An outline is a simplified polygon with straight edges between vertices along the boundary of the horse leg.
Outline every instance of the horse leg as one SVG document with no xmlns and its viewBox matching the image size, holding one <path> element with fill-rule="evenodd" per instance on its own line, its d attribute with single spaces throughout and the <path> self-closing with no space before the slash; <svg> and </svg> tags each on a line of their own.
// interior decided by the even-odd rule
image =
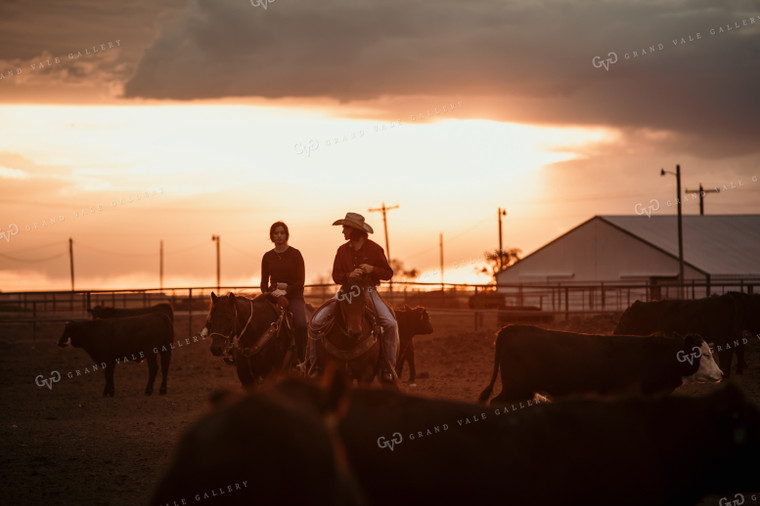
<svg viewBox="0 0 760 506">
<path fill-rule="evenodd" d="M 407 359 L 407 349 L 408 345 L 406 339 L 400 339 L 401 343 L 399 355 L 397 359 L 397 374 L 400 380 L 402 376 L 404 363 Z"/>
<path fill-rule="evenodd" d="M 406 358 L 409 364 L 410 373 L 409 380 L 410 383 L 414 383 L 416 376 L 415 360 L 414 349 L 414 342 L 412 337 L 410 337 L 410 341 L 408 346 L 408 350 Z M 398 376 L 401 377 L 401 373 L 399 372 Z"/>
<path fill-rule="evenodd" d="M 251 388 L 255 386 L 256 380 L 251 372 L 250 362 L 248 358 L 243 356 L 236 352 L 234 355 L 234 359 L 238 377 L 242 385 L 246 388 Z"/>
<path fill-rule="evenodd" d="M 297 327 L 295 330 L 295 338 L 297 353 L 298 361 L 303 362 L 306 357 L 306 346 L 308 337 L 307 334 L 307 330 L 305 327 L 301 328 Z"/>
<path fill-rule="evenodd" d="M 147 385 L 145 391 L 145 395 L 151 395 L 153 391 L 154 382 L 158 369 L 158 363 L 156 355 L 152 353 L 147 356 L 147 363 L 149 372 L 149 376 Z"/>
<path fill-rule="evenodd" d="M 161 353 L 161 363 L 162 377 L 162 381 L 159 392 L 162 395 L 166 394 L 167 390 L 167 380 L 169 365 L 171 357 L 171 349 Z"/>
<path fill-rule="evenodd" d="M 115 392 L 114 381 L 114 374 L 115 362 L 116 361 L 112 362 L 110 367 L 105 368 L 105 376 L 106 382 L 105 387 L 103 392 L 103 396 L 109 396 L 113 397 Z"/>
</svg>

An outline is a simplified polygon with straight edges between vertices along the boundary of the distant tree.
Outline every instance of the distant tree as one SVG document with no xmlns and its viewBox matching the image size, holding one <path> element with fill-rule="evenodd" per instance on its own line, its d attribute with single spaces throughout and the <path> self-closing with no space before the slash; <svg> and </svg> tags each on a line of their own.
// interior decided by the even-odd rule
<svg viewBox="0 0 760 506">
<path fill-rule="evenodd" d="M 484 252 L 484 258 L 489 265 L 485 266 L 480 269 L 480 272 L 485 273 L 489 273 L 489 269 L 493 277 L 501 271 L 501 264 L 500 259 L 503 259 L 503 264 L 505 269 L 519 260 L 519 256 L 522 252 L 522 250 L 518 248 L 512 248 L 502 251 L 501 255 L 498 249 Z"/>
<path fill-rule="evenodd" d="M 420 271 L 418 269 L 414 268 L 406 270 L 404 266 L 402 261 L 394 258 L 389 262 L 391 267 L 394 272 L 394 278 L 396 279 L 400 278 L 411 279 L 415 279 L 420 275 Z"/>
</svg>

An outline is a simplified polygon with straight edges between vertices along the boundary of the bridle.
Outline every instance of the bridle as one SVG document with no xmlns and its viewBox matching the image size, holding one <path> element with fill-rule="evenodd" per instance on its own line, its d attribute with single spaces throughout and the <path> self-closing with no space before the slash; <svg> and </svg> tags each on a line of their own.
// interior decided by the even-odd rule
<svg viewBox="0 0 760 506">
<path fill-rule="evenodd" d="M 250 306 L 250 314 L 244 327 L 238 332 L 234 332 L 238 322 L 238 312 L 237 303 L 234 304 L 234 321 L 232 330 L 230 334 L 226 334 L 219 332 L 212 332 L 208 335 L 213 338 L 214 335 L 219 336 L 223 338 L 225 343 L 224 350 L 224 355 L 231 355 L 235 345 L 235 339 L 242 336 L 252 321 L 254 312 L 253 309 L 253 300 L 248 299 Z"/>
</svg>

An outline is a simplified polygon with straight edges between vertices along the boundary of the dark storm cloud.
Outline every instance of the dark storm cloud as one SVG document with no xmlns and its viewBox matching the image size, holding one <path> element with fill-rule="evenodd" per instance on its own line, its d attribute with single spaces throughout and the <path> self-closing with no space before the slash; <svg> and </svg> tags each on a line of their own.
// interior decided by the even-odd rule
<svg viewBox="0 0 760 506">
<path fill-rule="evenodd" d="M 232 96 L 279 97 L 330 97 L 342 102 L 417 95 L 487 99 L 493 106 L 490 112 L 496 119 L 559 124 L 594 124 L 679 131 L 684 144 L 709 157 L 755 150 L 760 100 L 756 91 L 760 82 L 760 1 L 709 2 L 700 0 L 648 3 L 576 1 L 572 2 L 437 1 L 383 1 L 331 0 L 316 2 L 278 0 L 265 10 L 240 0 L 198 0 L 161 26 L 159 36 L 147 50 L 125 88 L 125 96 L 189 100 Z M 591 64 L 594 57 L 606 58 L 614 51 L 618 62 L 605 68 Z"/>
<path fill-rule="evenodd" d="M 92 0 L 39 0 L 32 2 L 17 0 L 0 1 L 0 72 L 5 75 L 0 81 L 0 103 L 77 103 L 88 102 L 121 92 L 122 84 L 133 74 L 145 48 L 151 44 L 156 34 L 156 27 L 165 16 L 186 5 L 187 0 L 166 0 L 159 3 L 152 0 L 133 0 L 121 2 L 100 2 Z M 91 56 L 85 53 L 117 40 L 122 41 L 117 50 Z M 75 59 L 67 58 L 73 52 Z"/>
</svg>

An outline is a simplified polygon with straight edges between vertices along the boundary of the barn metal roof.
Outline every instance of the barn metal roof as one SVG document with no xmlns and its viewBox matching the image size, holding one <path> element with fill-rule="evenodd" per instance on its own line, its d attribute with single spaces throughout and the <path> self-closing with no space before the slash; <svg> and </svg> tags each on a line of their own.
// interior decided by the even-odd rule
<svg viewBox="0 0 760 506">
<path fill-rule="evenodd" d="M 684 261 L 712 275 L 743 275 L 760 273 L 760 215 L 682 215 Z M 654 215 L 650 217 L 643 215 L 606 215 L 594 216 L 678 258 L 677 215 Z"/>
</svg>

